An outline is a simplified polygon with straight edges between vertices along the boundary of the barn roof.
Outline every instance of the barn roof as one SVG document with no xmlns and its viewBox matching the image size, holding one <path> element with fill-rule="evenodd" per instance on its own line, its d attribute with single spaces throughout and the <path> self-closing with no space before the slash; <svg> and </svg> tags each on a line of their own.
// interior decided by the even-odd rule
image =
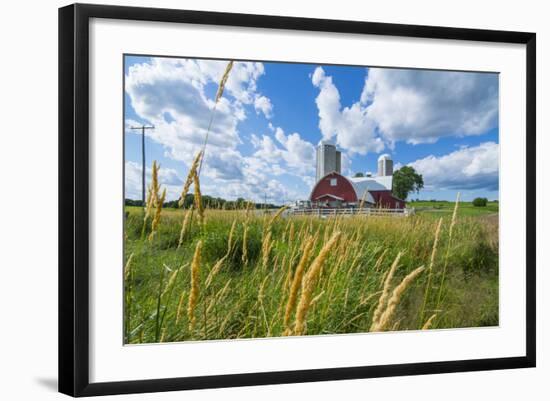
<svg viewBox="0 0 550 401">
<path fill-rule="evenodd" d="M 359 202 L 361 202 L 363 198 L 365 193 L 365 189 L 359 190 L 356 185 L 352 182 L 352 186 L 353 186 L 357 196 Z M 374 198 L 370 192 L 370 188 L 367 192 L 365 200 L 366 202 L 374 204 L 376 203 Z"/>
<path fill-rule="evenodd" d="M 377 176 L 375 177 L 348 177 L 348 179 L 352 184 L 359 198 L 361 197 L 365 190 L 372 191 L 392 191 L 392 180 L 393 176 Z"/>
</svg>

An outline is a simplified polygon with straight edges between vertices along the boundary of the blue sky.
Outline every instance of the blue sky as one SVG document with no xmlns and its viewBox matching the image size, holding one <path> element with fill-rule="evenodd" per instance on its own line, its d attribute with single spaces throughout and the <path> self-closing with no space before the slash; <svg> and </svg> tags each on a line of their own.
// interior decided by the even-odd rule
<svg viewBox="0 0 550 401">
<path fill-rule="evenodd" d="M 356 172 L 376 171 L 376 160 L 381 153 L 390 153 L 396 166 L 411 165 L 424 176 L 425 188 L 420 194 L 411 194 L 412 198 L 453 200 L 459 191 L 464 201 L 479 196 L 498 199 L 499 136 L 498 121 L 498 74 L 284 63 L 236 62 L 215 113 L 201 177 L 202 193 L 229 199 L 240 197 L 260 201 L 266 196 L 270 202 L 279 203 L 307 198 L 314 183 L 315 169 L 315 147 L 322 138 L 332 140 L 342 150 L 344 174 L 352 175 Z M 125 56 L 125 129 L 126 198 L 140 199 L 141 138 L 131 126 L 150 123 L 156 128 L 146 133 L 147 167 L 156 159 L 161 165 L 160 182 L 168 188 L 168 199 L 176 199 L 193 157 L 201 148 L 212 111 L 216 89 L 228 61 L 212 60 Z"/>
</svg>

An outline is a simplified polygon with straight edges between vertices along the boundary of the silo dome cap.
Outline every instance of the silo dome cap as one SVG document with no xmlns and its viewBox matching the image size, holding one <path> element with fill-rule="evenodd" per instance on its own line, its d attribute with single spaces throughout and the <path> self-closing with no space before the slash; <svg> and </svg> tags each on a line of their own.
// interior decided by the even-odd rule
<svg viewBox="0 0 550 401">
<path fill-rule="evenodd" d="M 378 159 L 378 161 L 387 160 L 392 160 L 391 156 L 388 154 L 382 154 Z"/>
</svg>

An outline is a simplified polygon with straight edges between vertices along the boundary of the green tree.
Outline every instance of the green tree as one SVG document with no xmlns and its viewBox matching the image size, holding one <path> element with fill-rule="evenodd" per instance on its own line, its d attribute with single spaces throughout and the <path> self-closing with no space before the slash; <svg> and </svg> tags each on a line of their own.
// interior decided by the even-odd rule
<svg viewBox="0 0 550 401">
<path fill-rule="evenodd" d="M 487 198 L 483 198 L 480 197 L 476 198 L 472 201 L 473 206 L 478 207 L 483 207 L 487 206 L 488 199 Z"/>
<path fill-rule="evenodd" d="M 355 173 L 354 177 L 357 178 L 366 176 L 363 174 L 365 173 L 360 172 L 356 172 L 358 173 Z"/>
<path fill-rule="evenodd" d="M 417 173 L 413 167 L 409 166 L 404 166 L 395 171 L 393 175 L 393 193 L 397 198 L 405 200 L 410 192 L 419 192 L 424 186 L 423 178 L 422 175 Z"/>
</svg>

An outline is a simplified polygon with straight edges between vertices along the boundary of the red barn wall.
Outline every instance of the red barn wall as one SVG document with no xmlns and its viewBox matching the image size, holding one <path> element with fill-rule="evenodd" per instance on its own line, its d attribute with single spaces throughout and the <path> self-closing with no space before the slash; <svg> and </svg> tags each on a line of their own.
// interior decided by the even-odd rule
<svg viewBox="0 0 550 401">
<path fill-rule="evenodd" d="M 357 197 L 354 189 L 352 185 L 346 178 L 341 175 L 337 173 L 332 173 L 328 175 L 320 179 L 320 180 L 315 186 L 311 194 L 310 199 L 313 202 L 315 202 L 317 198 L 323 195 L 328 194 L 334 195 L 344 199 L 345 202 L 357 202 Z M 337 178 L 337 186 L 330 186 L 330 179 Z"/>
<path fill-rule="evenodd" d="M 397 198 L 393 196 L 391 191 L 369 191 L 373 196 L 373 197 L 376 202 L 377 206 L 380 206 L 384 208 L 396 209 L 401 209 L 406 207 L 406 202 Z"/>
</svg>

